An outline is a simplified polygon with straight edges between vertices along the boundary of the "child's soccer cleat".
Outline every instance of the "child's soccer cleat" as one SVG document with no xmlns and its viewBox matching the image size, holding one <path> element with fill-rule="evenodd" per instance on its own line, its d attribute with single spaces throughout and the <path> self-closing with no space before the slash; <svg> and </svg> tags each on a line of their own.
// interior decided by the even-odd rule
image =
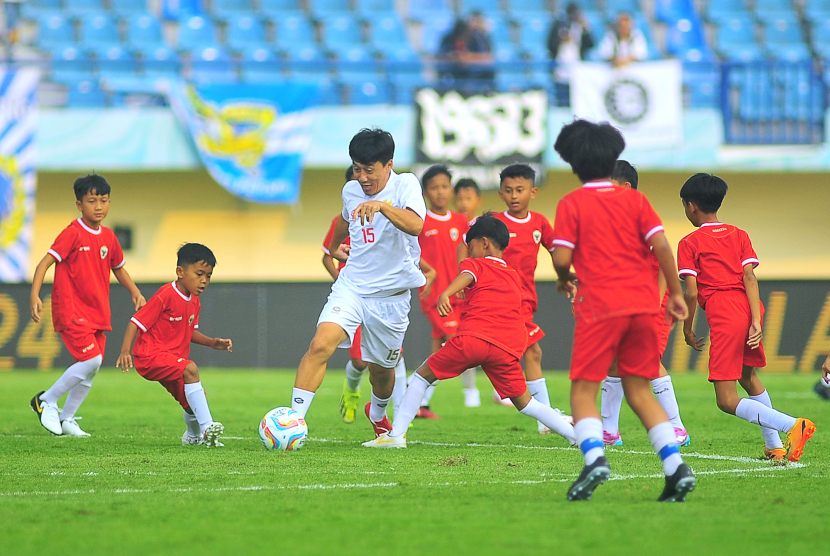
<svg viewBox="0 0 830 556">
<path fill-rule="evenodd" d="M 787 454 L 787 459 L 792 462 L 798 462 L 803 452 L 803 450 L 806 443 L 812 436 L 816 430 L 815 424 L 808 419 L 798 418 L 794 426 L 787 433 L 787 440 L 784 448 Z"/>
<path fill-rule="evenodd" d="M 391 432 L 392 426 L 388 419 L 388 418 L 385 414 L 381 421 L 376 423 L 371 420 L 370 415 L 370 411 L 371 401 L 365 405 L 365 413 L 371 424 L 374 430 L 376 438 L 384 434 Z"/>
<path fill-rule="evenodd" d="M 362 446 L 374 448 L 407 448 L 406 438 L 406 434 L 394 437 L 389 436 L 387 432 L 380 435 L 373 440 L 362 443 Z"/>
<path fill-rule="evenodd" d="M 777 448 L 769 449 L 765 447 L 764 450 L 764 456 L 768 459 L 773 461 L 782 462 L 786 462 L 787 456 L 787 451 L 783 448 Z"/>
<path fill-rule="evenodd" d="M 436 414 L 427 406 L 421 406 L 415 416 L 417 418 L 421 418 L 431 420 L 437 420 L 441 418 Z"/>
<path fill-rule="evenodd" d="M 86 437 L 90 437 L 91 435 L 81 429 L 77 423 L 75 418 L 61 421 L 62 434 L 67 436 Z"/>
<path fill-rule="evenodd" d="M 676 442 L 678 447 L 682 447 L 689 446 L 691 441 L 690 436 L 685 428 L 681 428 L 675 427 L 674 430 L 676 437 Z"/>
<path fill-rule="evenodd" d="M 830 401 L 830 389 L 823 384 L 820 379 L 815 385 L 813 389 L 818 396 L 826 401 Z"/>
<path fill-rule="evenodd" d="M 193 436 L 186 430 L 182 437 L 182 445 L 185 446 L 199 445 L 204 443 L 203 437 Z"/>
<path fill-rule="evenodd" d="M 208 426 L 202 434 L 203 442 L 208 448 L 213 447 L 221 447 L 225 445 L 219 441 L 224 431 L 224 426 L 218 422 L 214 422 Z"/>
<path fill-rule="evenodd" d="M 552 408 L 557 415 L 561 417 L 564 421 L 572 426 L 573 424 L 573 417 L 569 415 L 565 414 L 557 408 Z M 541 422 L 537 421 L 538 429 L 539 434 L 548 434 L 552 432 L 552 430 Z"/>
<path fill-rule="evenodd" d="M 570 487 L 567 493 L 567 500 L 571 501 L 590 500 L 593 492 L 596 487 L 604 483 L 610 477 L 611 469 L 605 457 L 600 457 L 590 465 L 586 465 L 577 479 Z"/>
<path fill-rule="evenodd" d="M 613 446 L 615 447 L 624 445 L 619 432 L 612 434 L 606 431 L 603 431 L 603 442 L 604 446 Z"/>
<path fill-rule="evenodd" d="M 31 408 L 38 416 L 40 424 L 50 432 L 55 435 L 62 435 L 63 432 L 59 416 L 59 410 L 57 404 L 45 402 L 40 398 L 46 391 L 42 391 L 32 398 L 30 402 Z"/>
<path fill-rule="evenodd" d="M 494 390 L 492 398 L 494 403 L 504 406 L 511 407 L 515 406 L 509 398 L 502 399 Z"/>
<path fill-rule="evenodd" d="M 341 416 L 344 422 L 349 423 L 354 422 L 359 405 L 360 395 L 359 391 L 357 392 L 352 392 L 348 389 L 347 382 L 344 380 L 344 386 L 339 405 Z"/>
<path fill-rule="evenodd" d="M 474 388 L 464 388 L 464 407 L 479 407 L 481 404 L 480 393 L 478 389 Z"/>
<path fill-rule="evenodd" d="M 684 462 L 678 468 L 673 475 L 666 477 L 666 481 L 664 489 L 657 502 L 684 502 L 687 494 L 695 489 L 695 478 L 691 469 Z"/>
</svg>

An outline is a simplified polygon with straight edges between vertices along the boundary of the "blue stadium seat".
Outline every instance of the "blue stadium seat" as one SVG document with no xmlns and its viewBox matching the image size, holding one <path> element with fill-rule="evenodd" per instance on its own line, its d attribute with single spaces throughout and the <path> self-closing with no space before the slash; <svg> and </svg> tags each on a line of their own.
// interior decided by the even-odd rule
<svg viewBox="0 0 830 556">
<path fill-rule="evenodd" d="M 362 17 L 366 18 L 375 17 L 381 14 L 395 14 L 395 4 L 394 0 L 356 0 L 356 10 Z"/>
<path fill-rule="evenodd" d="M 66 12 L 73 14 L 79 14 L 87 12 L 100 12 L 106 9 L 102 0 L 63 0 L 63 5 Z"/>
<path fill-rule="evenodd" d="M 253 4 L 251 0 L 211 0 L 211 11 L 218 16 L 223 17 L 227 17 L 253 13 L 254 9 Z"/>
<path fill-rule="evenodd" d="M 490 13 L 485 16 L 487 28 L 489 29 L 489 34 L 491 42 L 494 48 L 498 45 L 503 44 L 513 44 L 512 30 L 509 22 L 498 13 Z"/>
<path fill-rule="evenodd" d="M 282 17 L 274 20 L 274 24 L 276 28 L 276 44 L 283 49 L 292 49 L 309 45 L 315 46 L 315 31 L 307 17 L 301 14 Z"/>
<path fill-rule="evenodd" d="M 548 11 L 547 0 L 507 0 L 508 7 L 507 11 L 514 14 L 519 15 L 525 14 L 528 12 L 534 12 L 539 13 Z"/>
<path fill-rule="evenodd" d="M 796 15 L 792 0 L 754 0 L 754 6 L 756 15 L 762 20 L 766 20 L 772 17 L 778 17 L 782 15 L 789 15 L 794 16 Z"/>
<path fill-rule="evenodd" d="M 122 17 L 126 18 L 135 16 L 135 15 L 147 13 L 148 11 L 147 0 L 110 0 L 111 9 Z"/>
<path fill-rule="evenodd" d="M 345 14 L 327 15 L 320 19 L 323 25 L 322 42 L 328 48 L 333 50 L 361 43 L 361 27 L 354 15 L 343 13 Z"/>
<path fill-rule="evenodd" d="M 764 26 L 765 43 L 778 44 L 795 44 L 804 42 L 804 38 L 799 21 L 795 18 L 785 17 L 776 17 L 767 21 Z"/>
<path fill-rule="evenodd" d="M 682 19 L 689 19 L 694 17 L 698 17 L 694 4 L 694 0 L 655 0 L 654 15 L 656 20 L 671 25 Z"/>
<path fill-rule="evenodd" d="M 196 15 L 202 15 L 204 11 L 202 4 L 202 0 L 162 0 L 162 15 L 164 19 L 169 20 L 176 21 Z"/>
<path fill-rule="evenodd" d="M 691 50 L 701 51 L 707 48 L 707 44 L 705 39 L 703 22 L 694 14 L 687 18 L 682 18 L 674 22 L 667 27 L 666 40 L 666 53 L 680 58 L 684 58 L 686 53 Z"/>
<path fill-rule="evenodd" d="M 729 19 L 738 16 L 748 16 L 749 14 L 745 0 L 714 0 L 707 3 L 706 16 L 708 20 L 717 25 L 721 25 L 725 19 Z"/>
<path fill-rule="evenodd" d="M 265 28 L 261 20 L 250 15 L 243 15 L 233 17 L 228 21 L 226 29 L 226 43 L 231 47 L 237 48 L 250 45 L 263 45 L 267 44 Z"/>
<path fill-rule="evenodd" d="M 72 107 L 102 107 L 108 104 L 106 95 L 101 89 L 97 81 L 91 80 L 83 80 L 75 82 L 69 82 L 68 87 L 67 106 Z"/>
<path fill-rule="evenodd" d="M 70 82 L 83 80 L 92 78 L 94 71 L 94 65 L 92 60 L 87 53 L 73 46 L 64 46 L 56 48 L 52 53 L 50 73 L 52 80 L 62 82 Z"/>
<path fill-rule="evenodd" d="M 405 105 L 410 106 L 414 104 L 415 98 L 415 94 L 418 89 L 424 88 L 427 84 L 420 74 L 413 74 L 409 75 L 396 75 L 392 80 L 392 103 L 399 105 Z"/>
<path fill-rule="evenodd" d="M 142 66 L 145 76 L 153 78 L 170 78 L 178 75 L 181 69 L 181 64 L 177 53 L 168 47 L 163 45 L 153 47 L 149 47 L 142 51 Z"/>
<path fill-rule="evenodd" d="M 419 0 L 408 2 L 408 15 L 410 19 L 423 22 L 425 25 L 431 20 L 437 18 L 445 18 L 452 15 L 452 4 L 451 0 Z"/>
<path fill-rule="evenodd" d="M 519 32 L 519 46 L 527 53 L 535 58 L 547 57 L 547 39 L 552 22 L 549 17 L 528 17 L 520 22 L 521 26 Z"/>
<path fill-rule="evenodd" d="M 328 59 L 318 46 L 311 44 L 305 45 L 297 45 L 297 47 L 281 50 L 288 62 L 289 69 L 293 71 L 298 70 L 307 70 L 312 73 L 328 73 L 330 65 Z"/>
<path fill-rule="evenodd" d="M 323 87 L 327 88 L 331 86 L 331 81 L 327 62 L 310 62 L 297 59 L 287 61 L 286 66 L 292 80 L 311 83 L 315 83 Z M 337 93 L 338 99 L 336 103 L 340 104 L 340 92 L 339 87 L 335 87 Z"/>
<path fill-rule="evenodd" d="M 737 45 L 749 44 L 751 45 L 756 44 L 755 25 L 754 21 L 747 15 L 741 15 L 725 19 L 716 31 L 716 42 L 718 50 L 722 50 Z"/>
<path fill-rule="evenodd" d="M 164 44 L 160 22 L 154 16 L 147 14 L 143 14 L 135 17 L 131 17 L 127 19 L 127 43 L 133 46 L 140 47 L 160 46 Z"/>
<path fill-rule="evenodd" d="M 246 47 L 240 52 L 239 64 L 242 81 L 260 83 L 278 81 L 283 79 L 283 72 L 285 64 L 268 48 L 258 46 L 256 47 Z"/>
<path fill-rule="evenodd" d="M 721 70 L 717 64 L 709 62 L 702 62 L 698 63 L 683 63 L 683 89 L 688 93 L 688 106 L 695 108 L 719 108 L 721 92 L 720 88 L 721 78 Z"/>
<path fill-rule="evenodd" d="M 259 0 L 259 8 L 261 12 L 270 16 L 279 15 L 283 15 L 287 12 L 294 13 L 302 12 L 302 5 L 301 0 Z"/>
<path fill-rule="evenodd" d="M 343 88 L 340 83 L 334 82 L 330 80 L 316 82 L 320 89 L 319 105 L 324 106 L 331 106 L 343 104 Z"/>
<path fill-rule="evenodd" d="M 598 44 L 609 29 L 611 24 L 604 12 L 594 11 L 585 11 L 583 13 L 586 19 L 588 20 L 594 40 Z"/>
<path fill-rule="evenodd" d="M 212 21 L 202 16 L 190 16 L 180 23 L 178 38 L 178 48 L 186 50 L 198 50 L 216 43 L 216 36 L 215 27 Z"/>
<path fill-rule="evenodd" d="M 813 48 L 819 56 L 825 60 L 830 59 L 830 16 L 821 23 L 822 24 L 815 23 L 812 30 L 812 40 Z"/>
<path fill-rule="evenodd" d="M 382 49 L 387 48 L 390 46 L 408 42 L 406 32 L 400 19 L 397 14 L 392 13 L 371 19 L 370 38 L 370 42 L 375 48 Z"/>
<path fill-rule="evenodd" d="M 62 7 L 60 0 L 29 0 L 21 4 L 21 15 L 27 19 L 33 20 L 37 20 L 44 16 L 60 11 Z"/>
<path fill-rule="evenodd" d="M 826 108 L 826 87 L 818 75 L 813 76 L 808 67 L 804 65 L 796 75 L 789 76 L 785 85 L 784 95 L 785 99 L 784 110 L 785 118 L 793 120 L 816 122 L 823 122 Z"/>
<path fill-rule="evenodd" d="M 234 64 L 232 59 L 228 52 L 218 45 L 211 45 L 203 48 L 198 51 L 193 53 L 193 57 L 190 62 L 190 79 L 194 81 L 206 83 L 226 83 L 239 81 L 236 73 Z"/>
<path fill-rule="evenodd" d="M 310 11 L 317 17 L 334 14 L 351 13 L 350 0 L 310 0 Z"/>
<path fill-rule="evenodd" d="M 493 55 L 497 64 L 512 63 L 522 59 L 521 54 L 517 47 L 511 44 L 506 44 L 500 43 L 494 47 Z"/>
<path fill-rule="evenodd" d="M 500 12 L 500 4 L 499 0 L 459 0 L 459 12 L 467 14 L 473 11 L 479 11 L 488 15 Z"/>
<path fill-rule="evenodd" d="M 817 22 L 821 22 L 830 19 L 830 0 L 810 0 L 806 5 L 804 11 L 806 18 L 814 24 Z"/>
<path fill-rule="evenodd" d="M 106 46 L 119 44 L 120 40 L 117 21 L 113 17 L 106 13 L 91 13 L 84 16 L 80 22 L 80 42 L 90 46 Z"/>
<path fill-rule="evenodd" d="M 341 81 L 357 81 L 361 79 L 377 79 L 380 72 L 381 67 L 377 60 L 373 57 L 365 47 L 359 45 L 342 49 L 338 54 L 338 58 L 334 61 L 333 66 Z"/>
<path fill-rule="evenodd" d="M 98 71 L 102 78 L 113 78 L 130 77 L 136 74 L 138 69 L 138 65 L 134 56 L 120 46 L 116 45 L 101 46 L 94 50 L 93 52 L 97 61 Z"/>
<path fill-rule="evenodd" d="M 621 12 L 625 12 L 633 14 L 637 14 L 641 12 L 638 0 L 606 0 L 606 13 L 613 19 L 615 15 Z"/>
<path fill-rule="evenodd" d="M 67 45 L 75 42 L 74 25 L 70 19 L 63 15 L 58 13 L 54 13 L 43 17 L 38 21 L 39 31 L 37 42 L 38 46 L 49 48 L 59 45 Z"/>
<path fill-rule="evenodd" d="M 441 41 L 454 25 L 455 18 L 450 11 L 442 14 L 423 20 L 421 34 L 421 51 L 428 54 L 436 54 L 440 47 Z"/>
<path fill-rule="evenodd" d="M 739 44 L 731 44 L 721 45 L 718 49 L 723 57 L 728 60 L 746 62 L 757 61 L 765 59 L 765 55 L 763 51 L 757 43 L 743 43 Z"/>
<path fill-rule="evenodd" d="M 389 83 L 382 80 L 371 81 L 359 80 L 360 81 L 346 82 L 349 92 L 349 104 L 354 105 L 368 105 L 391 104 L 392 100 L 392 91 Z"/>
<path fill-rule="evenodd" d="M 806 44 L 802 43 L 778 44 L 767 44 L 767 50 L 772 58 L 779 60 L 783 60 L 792 62 L 809 60 L 813 57 Z"/>
</svg>

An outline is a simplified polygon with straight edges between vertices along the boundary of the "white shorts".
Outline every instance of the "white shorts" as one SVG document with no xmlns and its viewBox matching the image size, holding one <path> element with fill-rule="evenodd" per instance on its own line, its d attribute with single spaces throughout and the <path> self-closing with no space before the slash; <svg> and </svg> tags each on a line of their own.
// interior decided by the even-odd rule
<svg viewBox="0 0 830 556">
<path fill-rule="evenodd" d="M 400 294 L 388 297 L 362 297 L 342 287 L 338 288 L 336 281 L 316 325 L 329 321 L 342 327 L 349 337 L 337 347 L 350 348 L 357 328 L 362 325 L 361 340 L 362 359 L 385 368 L 394 368 L 400 358 L 405 334 L 409 324 L 410 299 L 411 295 L 409 289 Z"/>
</svg>

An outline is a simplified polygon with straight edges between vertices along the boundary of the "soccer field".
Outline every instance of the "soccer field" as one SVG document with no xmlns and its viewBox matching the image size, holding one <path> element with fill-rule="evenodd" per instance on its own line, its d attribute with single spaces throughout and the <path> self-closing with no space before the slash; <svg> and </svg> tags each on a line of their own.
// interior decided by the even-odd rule
<svg viewBox="0 0 830 556">
<path fill-rule="evenodd" d="M 368 450 L 358 443 L 372 437 L 371 427 L 362 416 L 351 426 L 340 421 L 337 406 L 344 373 L 330 370 L 308 416 L 310 438 L 300 453 L 266 452 L 255 429 L 266 410 L 289 403 L 293 372 L 222 371 L 207 369 L 202 372 L 214 417 L 226 425 L 224 449 L 180 446 L 184 425 L 177 405 L 159 385 L 111 370 L 102 371 L 80 413 L 91 438 L 51 437 L 28 408 L 29 399 L 57 379 L 57 372 L 9 372 L 0 377 L 0 449 L 3 465 L 0 481 L 0 554 L 238 554 L 254 551 L 265 554 L 532 554 L 539 549 L 563 554 L 612 553 L 662 554 L 817 554 L 825 552 L 830 446 L 825 438 L 830 406 L 811 392 L 816 375 L 762 376 L 778 409 L 814 420 L 818 428 L 800 463 L 777 467 L 762 459 L 762 439 L 758 428 L 718 412 L 711 387 L 700 373 L 674 376 L 680 410 L 693 441 L 682 453 L 698 476 L 697 488 L 684 504 L 656 504 L 663 485 L 661 467 L 633 413 L 624 405 L 621 426 L 625 446 L 608 451 L 613 479 L 596 490 L 592 502 L 566 502 L 565 491 L 582 467 L 581 453 L 557 436 L 538 436 L 535 422 L 512 409 L 490 403 L 487 379 L 479 372 L 479 386 L 485 401 L 480 408 L 463 408 L 460 381 L 441 383 L 431 405 L 443 418 L 438 421 L 416 420 L 408 435 L 408 450 Z M 566 373 L 550 372 L 546 374 L 553 404 L 567 410 Z M 368 401 L 368 383 L 364 381 L 363 397 Z"/>
</svg>

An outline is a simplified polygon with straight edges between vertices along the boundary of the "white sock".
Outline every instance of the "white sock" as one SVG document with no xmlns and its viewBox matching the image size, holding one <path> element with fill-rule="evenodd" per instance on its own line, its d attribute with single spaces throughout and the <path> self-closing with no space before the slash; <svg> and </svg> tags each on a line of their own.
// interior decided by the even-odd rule
<svg viewBox="0 0 830 556">
<path fill-rule="evenodd" d="M 102 360 L 102 356 L 97 356 L 90 361 L 98 361 L 98 366 L 89 373 L 87 377 L 69 391 L 63 408 L 60 414 L 60 421 L 74 419 L 78 410 L 90 391 L 94 379 L 100 367 Z"/>
<path fill-rule="evenodd" d="M 94 375 L 100 367 L 102 362 L 102 356 L 100 355 L 88 360 L 75 363 L 66 369 L 62 375 L 40 398 L 46 402 L 56 404 L 61 397 L 90 376 Z"/>
<path fill-rule="evenodd" d="M 307 412 L 316 393 L 294 387 L 292 393 L 292 401 L 291 406 L 301 417 L 305 418 Z"/>
<path fill-rule="evenodd" d="M 439 381 L 437 380 L 428 386 L 420 403 L 420 407 L 428 407 L 431 399 L 434 393 L 436 385 Z M 409 385 L 414 378 L 417 373 L 414 373 L 408 377 L 407 384 Z"/>
<path fill-rule="evenodd" d="M 397 411 L 393 423 L 393 428 L 388 436 L 398 436 L 405 434 L 417 413 L 425 391 L 429 385 L 428 381 L 416 373 L 410 379 L 409 384 Z"/>
<path fill-rule="evenodd" d="M 386 410 L 392 397 L 383 399 L 376 396 L 373 391 L 371 394 L 371 401 L 369 417 L 371 421 L 376 423 L 382 420 L 386 414 Z"/>
<path fill-rule="evenodd" d="M 749 422 L 774 429 L 780 432 L 786 433 L 795 425 L 796 419 L 792 417 L 767 406 L 760 402 L 749 398 L 744 398 L 739 401 L 736 410 L 736 416 Z"/>
<path fill-rule="evenodd" d="M 392 394 L 392 400 L 393 410 L 396 415 L 407 386 L 406 367 L 403 356 L 401 356 L 395 368 L 395 382 Z"/>
<path fill-rule="evenodd" d="M 201 382 L 184 384 L 184 391 L 186 399 L 198 422 L 200 427 L 200 432 L 204 432 L 213 422 L 204 391 Z"/>
<path fill-rule="evenodd" d="M 185 422 L 188 434 L 193 437 L 199 437 L 201 433 L 201 429 L 195 415 L 192 415 L 186 411 L 183 411 L 184 422 Z"/>
<path fill-rule="evenodd" d="M 783 446 L 781 439 L 777 430 L 767 427 L 761 427 L 761 429 L 765 442 L 765 447 L 768 449 L 782 448 Z M 749 399 L 757 401 L 761 403 L 769 408 L 773 408 L 770 397 L 766 388 L 762 393 L 756 396 L 749 396 Z"/>
<path fill-rule="evenodd" d="M 531 399 L 525 408 L 519 412 L 536 419 L 553 431 L 561 435 L 573 445 L 577 441 L 574 433 L 574 427 L 563 418 L 560 413 L 553 409 L 548 404 L 547 406 L 533 398 Z"/>
<path fill-rule="evenodd" d="M 533 398 L 544 406 L 551 407 L 550 400 L 545 378 L 541 378 L 533 381 L 528 381 L 526 382 L 529 392 Z M 539 430 L 542 430 L 546 425 L 539 419 L 537 423 Z"/>
<path fill-rule="evenodd" d="M 471 368 L 464 371 L 461 375 L 462 383 L 464 388 L 472 390 L 477 390 L 476 381 L 476 368 Z"/>
<path fill-rule="evenodd" d="M 676 438 L 673 425 L 667 421 L 657 425 L 648 431 L 649 439 L 655 451 L 661 459 L 666 476 L 672 476 L 683 461 L 676 443 Z"/>
<path fill-rule="evenodd" d="M 590 417 L 580 420 L 574 426 L 574 433 L 576 438 L 576 442 L 584 455 L 586 465 L 590 465 L 595 462 L 598 458 L 604 456 L 604 451 L 602 439 L 602 423 L 599 419 Z"/>
<path fill-rule="evenodd" d="M 672 381 L 670 375 L 652 380 L 651 383 L 652 389 L 658 401 L 668 416 L 670 422 L 674 428 L 680 428 L 686 430 L 680 417 L 679 409 Z"/>
<path fill-rule="evenodd" d="M 360 389 L 360 385 L 364 372 L 365 374 L 366 368 L 359 370 L 354 365 L 350 359 L 345 366 L 346 374 L 346 380 L 347 388 L 352 392 L 358 392 Z"/>
<path fill-rule="evenodd" d="M 607 432 L 613 435 L 619 433 L 619 420 L 622 402 L 624 393 L 620 377 L 607 377 L 601 384 L 602 395 L 601 396 L 601 407 L 602 425 L 603 431 Z"/>
</svg>

